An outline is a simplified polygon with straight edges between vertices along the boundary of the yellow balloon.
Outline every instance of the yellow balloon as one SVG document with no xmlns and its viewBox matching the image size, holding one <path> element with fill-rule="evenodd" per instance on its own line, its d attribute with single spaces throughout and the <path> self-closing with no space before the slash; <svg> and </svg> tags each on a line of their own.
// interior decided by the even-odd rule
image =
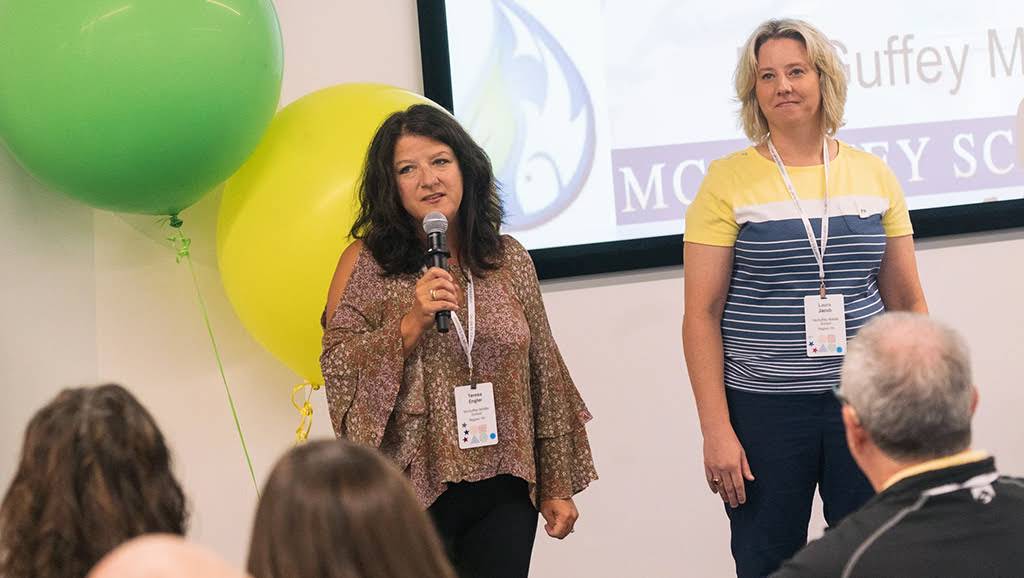
<svg viewBox="0 0 1024 578">
<path fill-rule="evenodd" d="M 424 97 L 395 87 L 373 84 L 343 84 L 308 94 L 278 112 L 255 152 L 226 184 L 217 220 L 217 255 L 223 286 L 240 320 L 257 341 L 304 379 L 314 384 L 324 383 L 319 365 L 322 332 L 319 322 L 338 257 L 350 241 L 347 235 L 356 215 L 356 189 L 369 143 L 380 124 L 390 114 L 418 103 L 430 103 Z"/>
</svg>

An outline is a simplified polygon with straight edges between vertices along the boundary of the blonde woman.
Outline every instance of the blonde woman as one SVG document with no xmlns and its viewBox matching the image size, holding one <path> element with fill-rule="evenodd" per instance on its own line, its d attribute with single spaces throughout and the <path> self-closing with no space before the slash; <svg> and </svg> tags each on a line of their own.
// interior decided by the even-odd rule
<svg viewBox="0 0 1024 578">
<path fill-rule="evenodd" d="M 847 343 L 868 320 L 886 310 L 928 311 L 918 277 L 909 214 L 899 183 L 883 161 L 834 138 L 843 121 L 847 82 L 834 48 L 820 31 L 800 20 L 773 20 L 760 25 L 748 39 L 734 74 L 741 122 L 753 145 L 712 163 L 686 218 L 684 258 L 685 285 L 684 350 L 703 435 L 705 474 L 709 489 L 723 500 L 730 519 L 733 554 L 739 576 L 765 576 L 805 544 L 813 495 L 817 486 L 822 496 L 826 521 L 831 526 L 864 503 L 874 493 L 847 450 L 839 403 L 833 395 Z"/>
</svg>

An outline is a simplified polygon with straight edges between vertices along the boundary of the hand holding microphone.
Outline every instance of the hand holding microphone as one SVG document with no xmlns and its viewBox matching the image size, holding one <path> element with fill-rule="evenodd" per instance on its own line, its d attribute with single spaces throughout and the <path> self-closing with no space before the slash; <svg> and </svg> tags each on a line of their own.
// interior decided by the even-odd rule
<svg viewBox="0 0 1024 578">
<path fill-rule="evenodd" d="M 442 269 L 446 274 L 450 254 L 448 250 L 446 236 L 448 225 L 447 218 L 440 212 L 434 211 L 427 214 L 423 220 L 423 227 L 427 237 L 427 249 L 425 257 L 427 267 L 431 269 Z M 441 309 L 435 312 L 435 321 L 438 332 L 445 333 L 450 329 L 451 315 L 449 309 Z M 449 289 L 444 287 L 432 287 L 429 294 L 432 301 L 437 301 L 441 296 L 437 291 Z M 455 301 L 454 285 L 452 284 L 451 298 Z M 452 278 L 447 274 L 447 281 L 451 284 Z"/>
<path fill-rule="evenodd" d="M 428 269 L 416 284 L 412 309 L 403 317 L 401 330 L 403 337 L 403 349 L 406 356 L 410 354 L 424 332 L 435 324 L 440 332 L 446 332 L 450 326 L 450 311 L 458 309 L 458 290 L 447 270 L 448 251 L 445 236 L 447 221 L 443 214 L 433 211 L 424 218 L 424 226 L 428 240 L 428 249 L 425 255 L 425 263 Z"/>
</svg>

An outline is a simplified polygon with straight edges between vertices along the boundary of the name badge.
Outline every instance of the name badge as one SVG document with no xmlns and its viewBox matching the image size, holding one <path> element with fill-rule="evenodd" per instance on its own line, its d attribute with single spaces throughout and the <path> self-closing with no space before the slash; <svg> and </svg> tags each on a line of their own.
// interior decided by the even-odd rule
<svg viewBox="0 0 1024 578">
<path fill-rule="evenodd" d="M 827 295 L 823 298 L 816 294 L 804 296 L 806 348 L 807 357 L 845 356 L 847 348 L 847 336 L 845 322 L 845 312 L 844 295 L 840 294 Z"/>
<path fill-rule="evenodd" d="M 464 449 L 494 445 L 498 443 L 496 414 L 492 383 L 488 382 L 472 385 L 459 386 L 455 388 L 455 398 L 459 448 Z"/>
</svg>

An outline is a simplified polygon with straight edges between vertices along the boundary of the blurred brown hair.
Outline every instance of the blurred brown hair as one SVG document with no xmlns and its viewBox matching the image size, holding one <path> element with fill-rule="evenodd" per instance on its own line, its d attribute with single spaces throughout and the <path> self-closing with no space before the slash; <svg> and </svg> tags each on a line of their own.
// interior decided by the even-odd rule
<svg viewBox="0 0 1024 578">
<path fill-rule="evenodd" d="M 19 466 L 0 507 L 0 578 L 82 578 L 104 554 L 132 537 L 153 532 L 184 534 L 187 516 L 185 497 L 171 470 L 171 460 L 163 436 L 149 412 L 122 386 L 110 384 L 101 386 L 66 389 L 34 415 L 26 428 Z"/>
<path fill-rule="evenodd" d="M 277 462 L 263 491 L 255 519 L 249 553 L 248 572 L 255 578 L 453 578 L 455 574 L 447 560 L 431 522 L 416 498 L 411 486 L 397 467 L 373 450 L 345 440 L 322 440 L 293 448 Z"/>
</svg>

